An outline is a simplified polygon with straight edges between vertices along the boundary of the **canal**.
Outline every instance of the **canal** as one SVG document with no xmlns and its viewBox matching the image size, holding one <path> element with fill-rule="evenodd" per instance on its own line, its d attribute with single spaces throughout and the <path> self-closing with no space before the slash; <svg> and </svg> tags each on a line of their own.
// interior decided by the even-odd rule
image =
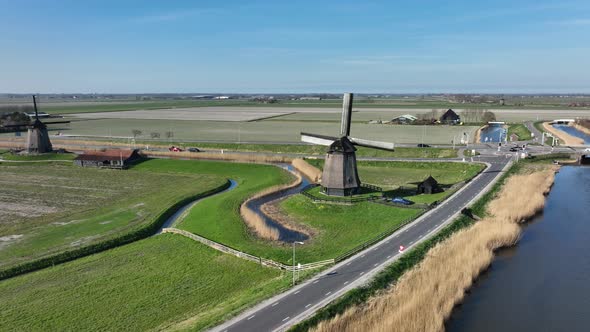
<svg viewBox="0 0 590 332">
<path fill-rule="evenodd" d="M 565 132 L 572 136 L 577 137 L 583 139 L 585 144 L 590 144 L 590 135 L 586 134 L 583 132 L 571 126 L 567 125 L 556 125 L 558 124 L 552 126 L 557 129 Z"/>
<path fill-rule="evenodd" d="M 524 227 L 522 237 L 517 246 L 499 251 L 491 267 L 478 280 L 462 304 L 456 308 L 446 325 L 446 330 L 451 332 L 468 331 L 590 331 L 590 167 L 562 167 L 556 177 L 554 186 L 547 198 L 544 214 L 536 218 Z"/>
<path fill-rule="evenodd" d="M 502 124 L 491 124 L 481 130 L 480 135 L 480 142 L 484 143 L 501 142 L 505 140 L 507 131 Z"/>
</svg>

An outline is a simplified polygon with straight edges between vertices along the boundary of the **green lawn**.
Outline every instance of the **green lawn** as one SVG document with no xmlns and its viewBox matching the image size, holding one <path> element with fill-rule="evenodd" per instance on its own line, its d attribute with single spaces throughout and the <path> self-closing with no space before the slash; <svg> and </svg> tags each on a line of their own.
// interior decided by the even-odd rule
<svg viewBox="0 0 590 332">
<path fill-rule="evenodd" d="M 271 185 L 291 182 L 291 177 L 285 171 L 273 166 L 201 161 L 154 160 L 139 164 L 135 169 L 142 171 L 159 172 L 173 172 L 211 174 L 230 178 L 238 181 L 238 187 L 232 191 L 204 200 L 193 207 L 188 215 L 178 227 L 248 253 L 290 264 L 292 256 L 291 247 L 262 240 L 251 234 L 239 215 L 239 206 L 249 196 Z M 369 203 L 352 206 L 332 206 L 312 203 L 301 195 L 296 195 L 280 204 L 287 214 L 303 224 L 315 230 L 315 236 L 297 251 L 298 262 L 304 263 L 333 258 L 384 231 L 419 213 L 417 210 L 396 208 Z"/>
<path fill-rule="evenodd" d="M 519 140 L 523 141 L 526 140 L 531 140 L 532 138 L 531 133 L 526 127 L 524 124 L 510 124 L 508 128 L 508 136 L 512 135 L 510 134 L 515 134 L 519 136 Z"/>
<path fill-rule="evenodd" d="M 133 232 L 154 222 L 166 210 L 179 201 L 227 184 L 226 178 L 209 175 L 189 174 L 184 175 L 166 174 L 148 174 L 131 170 L 126 171 L 88 168 L 83 168 L 62 163 L 57 164 L 37 163 L 1 163 L 0 168 L 0 207 L 0 235 L 5 241 L 0 242 L 0 270 L 22 263 L 90 245 Z"/>
<path fill-rule="evenodd" d="M 220 322 L 227 317 L 289 286 L 290 277 L 277 270 L 262 267 L 254 263 L 216 251 L 194 241 L 177 235 L 163 234 L 50 268 L 5 280 L 0 282 L 0 312 L 1 330 L 22 331 L 88 331 L 157 330 L 179 327 L 199 330 Z"/>
<path fill-rule="evenodd" d="M 15 161 L 41 161 L 45 160 L 58 161 L 71 161 L 78 155 L 71 153 L 48 153 L 32 155 L 26 155 L 12 154 L 5 151 L 0 151 L 0 159 Z"/>
</svg>

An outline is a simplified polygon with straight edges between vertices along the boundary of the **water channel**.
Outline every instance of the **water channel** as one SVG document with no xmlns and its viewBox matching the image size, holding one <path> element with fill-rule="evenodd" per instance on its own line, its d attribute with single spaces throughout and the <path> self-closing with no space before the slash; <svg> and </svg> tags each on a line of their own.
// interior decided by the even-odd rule
<svg viewBox="0 0 590 332">
<path fill-rule="evenodd" d="M 552 126 L 557 129 L 565 132 L 572 136 L 576 137 L 581 138 L 583 139 L 585 144 L 590 144 L 590 135 L 588 135 L 581 131 L 571 126 L 567 125 L 560 125 L 556 124 Z"/>
<path fill-rule="evenodd" d="M 545 209 L 543 214 L 524 226 L 522 238 L 517 246 L 499 251 L 497 256 L 489 270 L 480 277 L 461 306 L 457 307 L 446 326 L 447 331 L 453 332 L 468 331 L 519 331 L 590 331 L 590 167 L 569 167 L 562 167 L 556 177 L 554 186 L 547 198 Z"/>
<path fill-rule="evenodd" d="M 480 131 L 480 142 L 485 143 L 497 142 L 501 142 L 505 140 L 506 130 L 503 125 L 499 124 L 491 124 L 486 127 Z"/>
</svg>

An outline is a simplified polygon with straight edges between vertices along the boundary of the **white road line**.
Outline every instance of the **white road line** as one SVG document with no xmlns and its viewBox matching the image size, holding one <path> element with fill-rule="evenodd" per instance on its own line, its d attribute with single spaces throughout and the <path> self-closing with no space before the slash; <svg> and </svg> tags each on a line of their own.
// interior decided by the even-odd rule
<svg viewBox="0 0 590 332">
<path fill-rule="evenodd" d="M 314 284 L 318 282 L 320 280 L 316 280 L 312 283 Z"/>
<path fill-rule="evenodd" d="M 344 285 L 345 285 L 350 281 L 346 281 L 345 283 L 344 281 Z"/>
<path fill-rule="evenodd" d="M 348 266 L 353 262 L 350 262 L 345 265 Z"/>
<path fill-rule="evenodd" d="M 379 263 L 375 263 L 374 266 L 375 267 L 379 265 Z"/>
<path fill-rule="evenodd" d="M 359 257 L 363 258 L 365 257 L 365 254 L 364 254 Z"/>
<path fill-rule="evenodd" d="M 289 316 L 285 318 L 281 321 L 284 322 L 290 318 Z"/>
<path fill-rule="evenodd" d="M 332 292 L 331 291 L 327 293 L 324 295 L 327 296 L 331 294 Z"/>
<path fill-rule="evenodd" d="M 300 291 L 301 290 L 296 290 L 298 291 L 294 292 L 294 294 L 298 294 Z"/>
<path fill-rule="evenodd" d="M 366 272 L 360 272 L 360 275 L 362 275 Z"/>
<path fill-rule="evenodd" d="M 276 302 L 272 304 L 271 307 L 277 306 L 276 305 L 280 302 Z"/>
<path fill-rule="evenodd" d="M 249 317 L 246 319 L 249 320 L 255 317 L 255 315 L 253 315 Z"/>
<path fill-rule="evenodd" d="M 388 259 L 392 256 L 390 255 L 388 255 L 387 258 Z"/>
<path fill-rule="evenodd" d="M 312 305 L 310 304 L 312 303 L 308 304 L 304 307 L 307 308 Z"/>
</svg>

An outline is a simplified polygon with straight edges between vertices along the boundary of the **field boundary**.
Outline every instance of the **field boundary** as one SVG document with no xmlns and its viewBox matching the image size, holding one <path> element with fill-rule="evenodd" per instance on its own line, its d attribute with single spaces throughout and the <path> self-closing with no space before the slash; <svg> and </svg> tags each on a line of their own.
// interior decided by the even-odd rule
<svg viewBox="0 0 590 332">
<path fill-rule="evenodd" d="M 275 268 L 288 271 L 299 271 L 313 269 L 324 266 L 334 264 L 336 260 L 331 259 L 299 265 L 295 267 L 277 262 L 267 259 L 249 254 L 230 247 L 195 234 L 190 232 L 175 228 L 164 228 L 161 233 L 170 233 L 180 235 L 201 243 L 221 252 L 233 255 L 237 257 L 257 263 L 264 266 Z"/>
</svg>

